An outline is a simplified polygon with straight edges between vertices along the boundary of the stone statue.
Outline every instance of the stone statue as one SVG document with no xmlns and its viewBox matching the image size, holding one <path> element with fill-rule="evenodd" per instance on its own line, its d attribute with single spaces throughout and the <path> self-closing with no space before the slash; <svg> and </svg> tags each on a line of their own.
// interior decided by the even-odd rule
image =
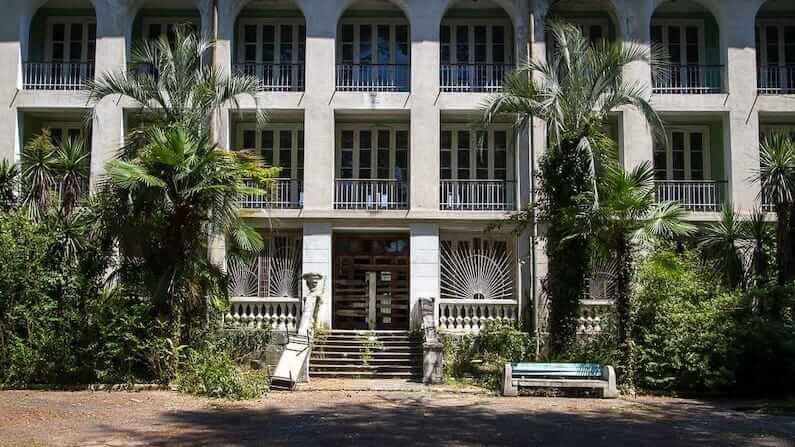
<svg viewBox="0 0 795 447">
<path fill-rule="evenodd" d="M 314 326 L 324 291 L 324 279 L 322 274 L 310 272 L 312 273 L 307 273 L 302 276 L 306 284 L 308 291 L 302 300 L 302 313 L 300 323 L 297 331 L 298 335 L 309 336 Z"/>
</svg>

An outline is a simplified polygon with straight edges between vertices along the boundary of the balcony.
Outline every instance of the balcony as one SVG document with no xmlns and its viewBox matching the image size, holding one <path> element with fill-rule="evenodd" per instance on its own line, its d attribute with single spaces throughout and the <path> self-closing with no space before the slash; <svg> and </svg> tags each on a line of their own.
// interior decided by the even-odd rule
<svg viewBox="0 0 795 447">
<path fill-rule="evenodd" d="M 674 201 L 679 202 L 686 210 L 696 212 L 711 212 L 718 211 L 726 200 L 726 181 L 687 181 L 669 180 L 659 181 L 655 181 L 655 194 L 657 202 Z"/>
<path fill-rule="evenodd" d="M 715 94 L 724 92 L 725 67 L 721 65 L 665 65 L 665 66 L 652 66 L 652 81 L 654 94 Z"/>
<path fill-rule="evenodd" d="M 264 193 L 254 194 L 247 194 L 242 197 L 240 207 L 246 209 L 300 209 L 303 205 L 303 184 L 301 180 L 295 179 L 272 179 L 269 184 L 264 186 L 253 180 L 246 181 L 248 187 L 264 189 Z"/>
<path fill-rule="evenodd" d="M 377 210 L 408 209 L 408 185 L 406 181 L 392 180 L 348 179 L 336 179 L 335 186 L 334 205 L 335 209 L 360 209 Z"/>
<path fill-rule="evenodd" d="M 763 66 L 758 69 L 758 90 L 759 94 L 770 95 L 774 95 L 795 94 L 795 65 L 786 65 L 784 66 L 772 65 L 770 66 Z"/>
<path fill-rule="evenodd" d="M 514 69 L 514 66 L 509 64 L 442 64 L 440 71 L 440 89 L 444 92 L 492 92 L 500 90 L 504 77 Z"/>
<path fill-rule="evenodd" d="M 440 209 L 445 210 L 478 211 L 506 211 L 515 210 L 515 182 L 500 180 L 442 180 L 440 184 Z"/>
<path fill-rule="evenodd" d="M 86 81 L 93 80 L 94 76 L 94 62 L 25 62 L 23 65 L 23 88 L 27 90 L 80 90 L 85 88 Z"/>
<path fill-rule="evenodd" d="M 389 92 L 406 92 L 410 90 L 410 65 L 406 64 L 338 64 L 336 68 L 336 90 L 341 91 Z"/>
<path fill-rule="evenodd" d="M 233 68 L 237 73 L 255 77 L 258 81 L 258 90 L 263 91 L 274 91 L 278 92 L 291 91 L 303 91 L 304 87 L 305 75 L 304 64 L 282 64 L 260 63 L 240 63 L 234 64 Z"/>
</svg>

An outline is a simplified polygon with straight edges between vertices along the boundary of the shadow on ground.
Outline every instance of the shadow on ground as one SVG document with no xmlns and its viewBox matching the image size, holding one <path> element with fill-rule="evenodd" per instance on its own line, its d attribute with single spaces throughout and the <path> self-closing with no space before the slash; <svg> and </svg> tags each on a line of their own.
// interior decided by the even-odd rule
<svg viewBox="0 0 795 447">
<path fill-rule="evenodd" d="M 408 397 L 392 397 L 387 394 L 377 395 L 365 402 L 346 402 L 344 393 L 337 402 L 319 402 L 308 409 L 285 409 L 288 405 L 258 407 L 240 406 L 221 406 L 199 411 L 170 411 L 158 415 L 159 426 L 138 430 L 104 426 L 98 432 L 113 438 L 125 438 L 132 442 L 152 446 L 193 445 L 329 446 L 344 445 L 390 447 L 483 445 L 518 446 L 634 446 L 638 445 L 681 446 L 705 445 L 716 446 L 795 446 L 795 418 L 747 415 L 716 404 L 693 401 L 682 403 L 618 402 L 580 410 L 564 409 L 554 402 L 535 409 L 511 399 L 470 399 L 464 404 L 454 396 L 448 398 Z"/>
</svg>

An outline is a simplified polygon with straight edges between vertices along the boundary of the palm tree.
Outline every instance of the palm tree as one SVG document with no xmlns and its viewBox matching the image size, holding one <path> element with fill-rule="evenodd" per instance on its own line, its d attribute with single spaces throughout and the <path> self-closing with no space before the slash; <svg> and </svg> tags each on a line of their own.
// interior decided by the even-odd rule
<svg viewBox="0 0 795 447">
<path fill-rule="evenodd" d="M 58 145 L 55 152 L 55 162 L 57 173 L 58 190 L 63 214 L 69 215 L 86 191 L 88 185 L 90 156 L 85 144 L 81 138 L 67 138 Z"/>
<path fill-rule="evenodd" d="M 744 233 L 746 238 L 750 244 L 750 274 L 752 281 L 756 282 L 767 280 L 768 274 L 768 255 L 765 248 L 772 245 L 771 231 L 771 226 L 766 217 L 766 213 L 756 207 L 745 224 Z"/>
<path fill-rule="evenodd" d="M 203 58 L 215 45 L 214 41 L 202 38 L 184 26 L 177 26 L 173 43 L 165 34 L 156 40 L 145 40 L 136 45 L 131 55 L 128 71 L 119 71 L 102 74 L 87 84 L 91 102 L 97 102 L 106 97 L 116 95 L 128 97 L 135 102 L 148 121 L 154 125 L 171 125 L 177 123 L 198 133 L 211 132 L 213 118 L 227 104 L 237 109 L 240 96 L 249 96 L 256 101 L 257 81 L 255 77 L 238 74 L 228 75 L 222 74 L 215 65 L 206 63 Z M 265 114 L 258 106 L 257 116 L 260 122 L 264 122 Z"/>
<path fill-rule="evenodd" d="M 30 217 L 35 220 L 40 220 L 44 214 L 46 208 L 51 200 L 51 195 L 57 184 L 56 179 L 57 164 L 56 159 L 56 150 L 49 132 L 46 128 L 38 135 L 32 138 L 24 147 L 21 155 L 22 167 L 22 181 L 25 192 L 24 201 Z"/>
<path fill-rule="evenodd" d="M 706 226 L 699 237 L 699 246 L 704 250 L 706 254 L 714 260 L 717 267 L 724 277 L 728 286 L 732 288 L 743 286 L 745 273 L 743 260 L 745 249 L 747 245 L 747 224 L 736 213 L 731 203 L 727 203 L 722 207 L 720 220 Z"/>
<path fill-rule="evenodd" d="M 548 26 L 553 45 L 548 62 L 532 60 L 505 78 L 501 91 L 491 96 L 483 109 L 483 120 L 488 124 L 504 114 L 516 115 L 516 127 L 525 127 L 533 117 L 546 120 L 549 145 L 540 164 L 540 217 L 547 222 L 546 251 L 549 259 L 546 291 L 550 299 L 550 350 L 553 355 L 562 353 L 576 334 L 576 312 L 584 290 L 590 256 L 588 232 L 576 232 L 584 236 L 569 239 L 567 222 L 571 221 L 578 207 L 585 206 L 579 199 L 585 193 L 598 203 L 599 197 L 595 182 L 604 152 L 613 144 L 605 133 L 609 113 L 619 107 L 627 106 L 640 111 L 654 130 L 662 135 L 662 121 L 648 101 L 649 93 L 642 84 L 626 81 L 622 74 L 627 65 L 637 61 L 649 61 L 650 53 L 640 46 L 607 41 L 591 44 L 575 25 L 553 22 Z M 534 213 L 524 213 L 531 219 Z"/>
<path fill-rule="evenodd" d="M 259 167 L 259 160 L 245 152 L 227 152 L 210 143 L 207 135 L 197 135 L 189 129 L 178 125 L 162 129 L 154 126 L 145 132 L 145 146 L 130 160 L 113 160 L 108 163 L 109 180 L 106 189 L 109 212 L 105 213 L 110 230 L 118 239 L 121 254 L 126 262 L 143 270 L 143 282 L 162 320 L 173 325 L 172 329 L 185 343 L 190 340 L 193 323 L 204 318 L 206 297 L 215 280 L 222 273 L 207 264 L 208 241 L 211 234 L 228 234 L 232 242 L 243 250 L 256 251 L 262 249 L 262 239 L 256 231 L 241 220 L 239 214 L 239 197 L 254 191 L 245 184 L 246 179 L 252 178 L 264 180 L 272 174 L 271 170 Z"/>
<path fill-rule="evenodd" d="M 795 143 L 788 135 L 781 133 L 775 133 L 765 138 L 760 147 L 760 168 L 753 173 L 752 180 L 757 181 L 761 184 L 761 197 L 762 201 L 773 205 L 777 217 L 776 228 L 776 260 L 778 271 L 777 279 L 780 286 L 795 279 L 795 261 L 793 257 L 792 236 L 791 231 L 795 193 Z"/>
<path fill-rule="evenodd" d="M 619 366 L 619 375 L 631 390 L 634 373 L 634 352 L 632 339 L 633 323 L 633 316 L 630 287 L 636 248 L 655 240 L 666 239 L 687 235 L 694 231 L 694 226 L 684 221 L 685 211 L 678 203 L 672 202 L 657 203 L 654 192 L 654 172 L 650 163 L 645 162 L 628 172 L 613 162 L 609 165 L 599 183 L 600 206 L 585 211 L 586 220 L 598 243 L 604 247 L 611 253 L 616 270 L 614 277 L 615 302 L 618 319 L 617 324 L 617 334 L 623 360 Z"/>
<path fill-rule="evenodd" d="M 0 210 L 9 210 L 15 205 L 19 182 L 20 172 L 17 165 L 4 159 L 0 161 Z"/>
</svg>

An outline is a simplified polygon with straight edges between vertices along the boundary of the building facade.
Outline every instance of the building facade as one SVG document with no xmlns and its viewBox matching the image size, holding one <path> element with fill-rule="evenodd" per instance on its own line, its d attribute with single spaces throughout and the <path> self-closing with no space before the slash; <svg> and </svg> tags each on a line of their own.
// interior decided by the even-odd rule
<svg viewBox="0 0 795 447">
<path fill-rule="evenodd" d="M 626 167 L 652 161 L 660 200 L 681 200 L 695 221 L 711 221 L 725 201 L 745 211 L 759 205 L 759 186 L 748 180 L 758 163 L 760 134 L 795 126 L 795 4 L 786 0 L 315 0 L 6 0 L 0 23 L 0 99 L 0 156 L 18 161 L 25 142 L 46 127 L 55 138 L 78 135 L 90 140 L 92 179 L 97 179 L 128 131 L 140 122 L 134 107 L 123 99 L 107 98 L 95 106 L 90 126 L 83 119 L 89 111 L 82 83 L 102 72 L 124 69 L 135 41 L 171 34 L 176 24 L 187 24 L 218 41 L 214 61 L 223 72 L 255 75 L 261 84 L 255 101 L 244 97 L 238 109 L 225 111 L 219 118 L 218 143 L 229 150 L 252 149 L 283 170 L 266 195 L 242 197 L 242 215 L 261 230 L 268 243 L 259 258 L 231 261 L 233 306 L 228 317 L 238 323 L 294 326 L 300 313 L 300 273 L 317 272 L 326 278 L 320 321 L 335 329 L 410 329 L 419 326 L 418 299 L 428 297 L 435 299 L 437 325 L 446 330 L 475 331 L 488 321 L 530 319 L 544 307 L 540 284 L 544 276 L 543 235 L 484 229 L 533 201 L 535 166 L 546 140 L 544 124 L 536 120 L 530 128 L 516 129 L 510 119 L 487 128 L 477 124 L 481 105 L 498 88 L 504 74 L 529 57 L 544 58 L 548 48 L 544 24 L 554 17 L 577 24 L 589 38 L 663 45 L 670 58 L 671 75 L 657 80 L 649 64 L 637 63 L 628 68 L 625 77 L 644 86 L 667 123 L 668 144 L 656 143 L 638 111 L 616 110 L 609 125 Z M 599 330 L 599 308 L 610 303 L 595 281 L 589 298 L 584 300 L 580 331 Z M 254 125 L 257 106 L 269 110 L 271 119 L 263 129 Z M 224 259 L 224 241 L 215 241 L 212 255 Z"/>
</svg>

